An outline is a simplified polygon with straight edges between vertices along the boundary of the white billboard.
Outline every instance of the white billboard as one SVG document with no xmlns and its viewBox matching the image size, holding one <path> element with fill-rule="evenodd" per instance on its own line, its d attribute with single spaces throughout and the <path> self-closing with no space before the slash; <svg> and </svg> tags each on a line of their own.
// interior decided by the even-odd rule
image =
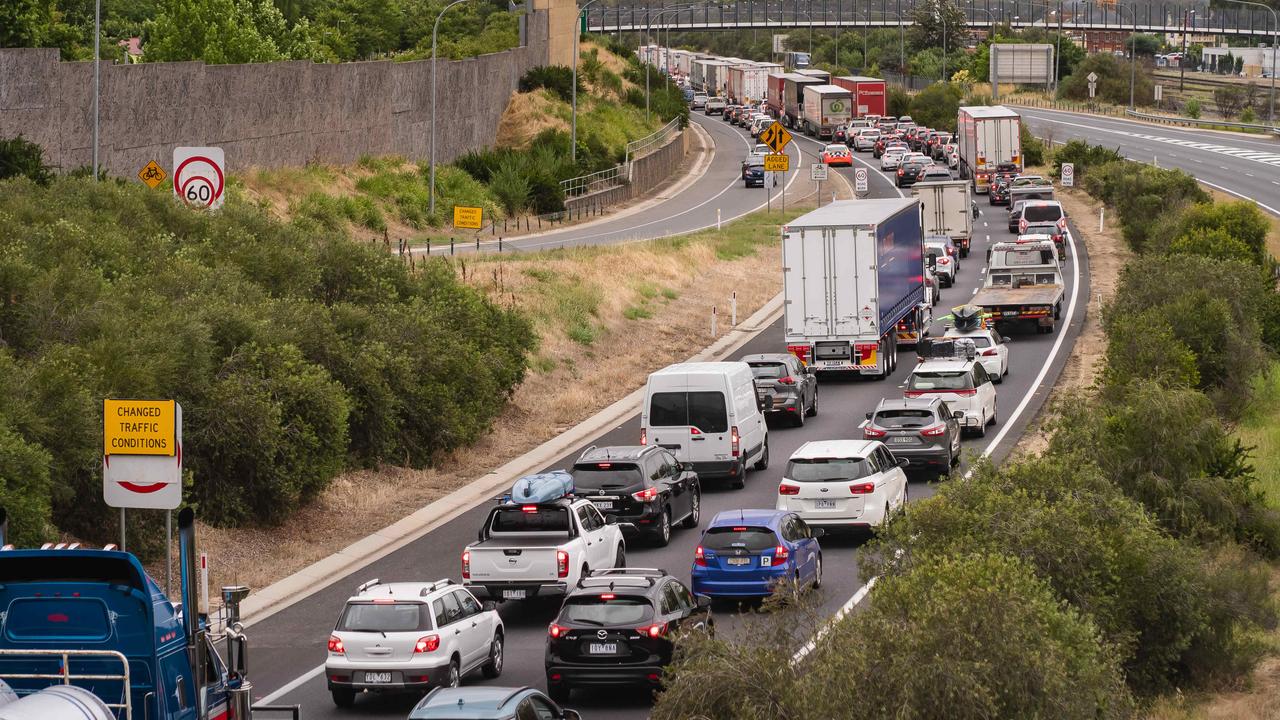
<svg viewBox="0 0 1280 720">
<path fill-rule="evenodd" d="M 990 46 L 989 74 L 992 83 L 1033 84 L 1049 84 L 1053 82 L 1054 66 L 1054 46 L 1050 44 L 1005 44 L 997 43 Z"/>
</svg>

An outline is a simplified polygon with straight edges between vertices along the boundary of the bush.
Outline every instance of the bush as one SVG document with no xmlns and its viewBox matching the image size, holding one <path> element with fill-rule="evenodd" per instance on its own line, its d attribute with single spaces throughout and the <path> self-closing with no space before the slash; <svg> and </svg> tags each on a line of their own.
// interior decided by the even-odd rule
<svg viewBox="0 0 1280 720">
<path fill-rule="evenodd" d="M 1270 261 L 1266 243 L 1271 226 L 1269 221 L 1258 208 L 1255 203 L 1243 201 L 1199 203 L 1188 206 L 1177 218 L 1177 223 L 1172 232 L 1179 237 L 1200 233 L 1212 233 L 1219 230 L 1228 239 L 1244 246 L 1246 252 L 1244 260 L 1266 268 Z M 1221 242 L 1206 238 L 1210 245 Z"/>
<path fill-rule="evenodd" d="M 518 83 L 518 90 L 523 93 L 532 91 L 539 88 L 545 88 L 551 91 L 565 102 L 571 102 L 573 93 L 573 73 L 572 68 L 561 66 L 537 66 L 527 71 L 520 79 Z M 577 88 L 578 93 L 585 92 L 580 79 Z"/>
<path fill-rule="evenodd" d="M 1092 72 L 1098 76 L 1095 99 L 1115 104 L 1127 105 L 1129 101 L 1131 69 L 1128 63 L 1109 53 L 1097 53 L 1089 55 L 1075 66 L 1071 74 L 1063 78 L 1059 92 L 1059 97 L 1086 102 L 1089 98 L 1087 76 Z M 1154 87 L 1152 80 L 1145 67 L 1139 67 L 1134 75 L 1134 99 L 1138 105 L 1149 105 L 1153 103 Z"/>
<path fill-rule="evenodd" d="M 1095 168 L 1114 162 L 1121 162 L 1125 159 L 1120 154 L 1118 148 L 1114 150 L 1097 145 L 1091 145 L 1081 140 L 1072 140 L 1057 149 L 1053 154 L 1053 176 L 1060 176 L 1062 163 L 1073 163 L 1074 174 L 1077 179 L 1082 178 Z"/>
<path fill-rule="evenodd" d="M 1208 202 L 1210 198 L 1193 177 L 1182 171 L 1156 168 L 1135 163 L 1117 162 L 1094 168 L 1084 179 L 1084 187 L 1089 193 L 1117 210 L 1121 223 L 1122 235 L 1131 248 L 1139 252 L 1144 251 L 1153 227 L 1153 219 L 1174 218 L 1179 210 L 1190 203 Z"/>
<path fill-rule="evenodd" d="M 1226 261 L 1252 262 L 1256 259 L 1255 254 L 1245 243 L 1229 234 L 1225 229 L 1195 229 L 1179 237 L 1170 244 L 1168 251 L 1172 254 L 1196 255 Z"/>
<path fill-rule="evenodd" d="M 1026 125 L 1020 125 L 1020 142 L 1025 166 L 1037 166 L 1042 165 L 1045 161 L 1045 147 L 1043 142 L 1038 138 L 1032 135 Z"/>
<path fill-rule="evenodd" d="M 529 180 L 522 171 L 521 164 L 518 159 L 513 157 L 502 163 L 491 179 L 491 186 L 497 198 L 508 215 L 515 215 L 520 213 L 528 207 L 531 188 Z"/>
<path fill-rule="evenodd" d="M 0 180 L 16 177 L 24 177 L 40 185 L 47 185 L 54 178 L 51 168 L 45 164 L 43 149 L 40 145 L 26 140 L 20 135 L 14 138 L 0 139 Z"/>
<path fill-rule="evenodd" d="M 909 114 L 912 97 L 905 90 L 895 85 L 890 85 L 887 89 L 886 108 L 887 114 L 894 117 L 898 117 Z"/>
<path fill-rule="evenodd" d="M 1186 103 L 1184 107 L 1184 113 L 1188 118 L 1197 119 L 1201 117 L 1201 105 L 1199 101 L 1193 98 Z"/>
<path fill-rule="evenodd" d="M 955 132 L 957 112 L 963 93 L 962 88 L 954 84 L 938 82 L 931 85 L 911 99 L 907 113 L 921 126 L 946 130 Z"/>
<path fill-rule="evenodd" d="M 1165 387 L 1182 388 L 1194 388 L 1201 384 L 1196 354 L 1178 338 L 1165 315 L 1159 309 L 1153 309 L 1116 321 L 1117 331 L 1109 333 L 1105 367 L 1103 375 L 1105 385 L 1111 388 L 1121 388 L 1138 379 L 1150 379 Z"/>
</svg>

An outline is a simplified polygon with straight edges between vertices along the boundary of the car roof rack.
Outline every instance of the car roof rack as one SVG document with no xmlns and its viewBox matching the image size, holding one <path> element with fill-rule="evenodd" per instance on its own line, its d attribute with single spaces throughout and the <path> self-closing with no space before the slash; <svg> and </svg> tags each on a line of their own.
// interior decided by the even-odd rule
<svg viewBox="0 0 1280 720">
<path fill-rule="evenodd" d="M 616 576 L 610 577 L 581 578 L 576 586 L 581 589 L 604 589 L 613 590 L 617 588 L 632 588 L 641 589 L 653 587 L 659 578 L 655 576 Z"/>
<path fill-rule="evenodd" d="M 665 569 L 655 568 L 621 567 L 623 568 L 610 568 L 593 570 L 589 570 L 588 577 L 623 576 L 656 577 L 664 577 L 669 574 Z"/>
<path fill-rule="evenodd" d="M 364 583 L 357 587 L 355 594 L 359 595 L 371 588 L 380 585 L 381 583 L 379 579 L 375 578 Z"/>
<path fill-rule="evenodd" d="M 455 584 L 453 580 L 449 578 L 443 578 L 431 584 L 420 592 L 420 596 L 424 597 L 439 590 Z"/>
</svg>

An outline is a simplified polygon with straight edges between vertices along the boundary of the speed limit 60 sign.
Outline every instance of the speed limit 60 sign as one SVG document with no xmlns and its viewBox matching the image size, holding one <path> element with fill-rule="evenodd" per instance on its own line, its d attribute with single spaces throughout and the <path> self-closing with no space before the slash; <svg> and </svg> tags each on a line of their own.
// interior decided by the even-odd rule
<svg viewBox="0 0 1280 720">
<path fill-rule="evenodd" d="M 224 199 L 225 177 L 225 157 L 221 147 L 175 147 L 173 155 L 173 186 L 175 194 L 189 207 L 203 209 L 217 209 L 222 206 Z"/>
</svg>

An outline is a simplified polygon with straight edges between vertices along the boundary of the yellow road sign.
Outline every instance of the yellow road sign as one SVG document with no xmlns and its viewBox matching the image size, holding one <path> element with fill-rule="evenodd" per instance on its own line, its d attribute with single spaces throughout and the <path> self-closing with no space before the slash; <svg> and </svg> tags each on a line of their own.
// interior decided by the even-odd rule
<svg viewBox="0 0 1280 720">
<path fill-rule="evenodd" d="M 176 448 L 175 400 L 125 400 L 105 399 L 104 404 L 104 455 L 155 455 L 174 456 Z"/>
<path fill-rule="evenodd" d="M 778 172 L 785 172 L 789 171 L 789 156 L 784 154 L 767 154 L 764 159 L 764 167 L 765 171 Z"/>
<path fill-rule="evenodd" d="M 153 159 L 143 168 L 139 171 L 138 176 L 143 182 L 153 189 L 159 186 L 168 177 L 165 172 Z"/>
<path fill-rule="evenodd" d="M 474 229 L 481 229 L 483 224 L 482 219 L 482 208 L 476 207 L 454 206 L 454 219 L 453 224 L 455 228 Z"/>
<path fill-rule="evenodd" d="M 759 137 L 759 141 L 767 145 L 776 153 L 782 153 L 787 144 L 791 142 L 792 136 L 781 124 L 775 121 L 762 132 Z"/>
</svg>

